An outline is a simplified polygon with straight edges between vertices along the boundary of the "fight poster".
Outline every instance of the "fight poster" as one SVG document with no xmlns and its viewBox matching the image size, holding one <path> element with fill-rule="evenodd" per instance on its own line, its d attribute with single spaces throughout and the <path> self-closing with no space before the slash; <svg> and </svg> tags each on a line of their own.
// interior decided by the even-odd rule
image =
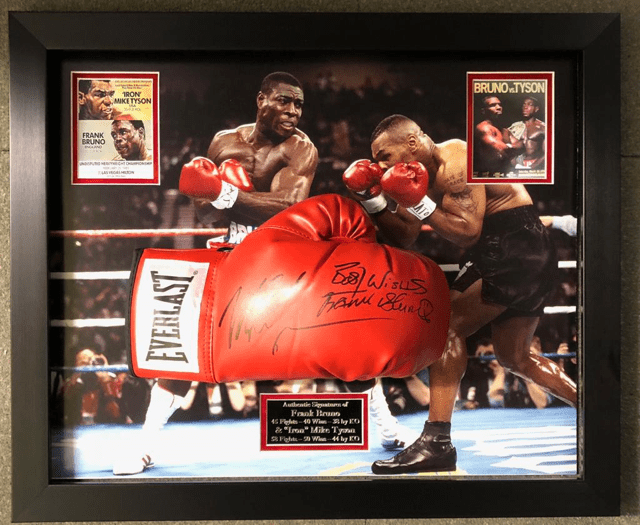
<svg viewBox="0 0 640 525">
<path fill-rule="evenodd" d="M 553 72 L 468 72 L 467 77 L 467 136 L 468 148 L 467 181 L 471 183 L 503 183 L 508 182 L 532 184 L 553 184 L 554 115 Z"/>
<path fill-rule="evenodd" d="M 88 72 L 71 72 L 72 142 L 72 184 L 160 184 L 159 147 L 159 73 Z"/>
</svg>

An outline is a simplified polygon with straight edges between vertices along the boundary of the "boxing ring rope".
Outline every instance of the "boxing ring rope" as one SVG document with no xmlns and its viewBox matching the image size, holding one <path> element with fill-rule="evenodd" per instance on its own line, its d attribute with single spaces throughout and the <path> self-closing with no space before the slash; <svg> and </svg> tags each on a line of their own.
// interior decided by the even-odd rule
<svg viewBox="0 0 640 525">
<path fill-rule="evenodd" d="M 72 238 L 91 238 L 95 237 L 108 238 L 133 238 L 156 237 L 200 236 L 220 236 L 227 233 L 227 228 L 191 228 L 173 229 L 168 228 L 164 229 L 113 229 L 109 230 L 105 229 L 69 230 L 54 230 L 50 232 L 51 237 Z"/>
<path fill-rule="evenodd" d="M 95 237 L 108 238 L 133 238 L 156 237 L 200 236 L 210 236 L 214 237 L 221 236 L 227 233 L 227 228 L 166 228 L 162 229 L 93 229 L 71 230 L 53 230 L 49 233 L 52 237 L 67 238 L 91 238 Z M 422 225 L 422 231 L 433 231 L 430 225 Z"/>
</svg>

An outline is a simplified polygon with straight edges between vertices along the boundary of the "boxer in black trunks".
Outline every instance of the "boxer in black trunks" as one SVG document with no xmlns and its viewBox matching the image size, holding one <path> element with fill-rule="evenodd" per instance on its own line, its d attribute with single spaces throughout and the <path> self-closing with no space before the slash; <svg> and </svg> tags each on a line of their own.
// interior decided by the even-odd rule
<svg viewBox="0 0 640 525">
<path fill-rule="evenodd" d="M 553 291 L 557 272 L 557 259 L 554 247 L 532 204 L 497 212 L 484 218 L 481 235 L 477 243 L 466 252 L 461 262 L 461 270 L 451 289 L 463 292 L 477 280 L 482 279 L 482 298 L 487 301 L 509 307 L 501 314 L 500 318 L 504 319 L 510 316 L 523 316 L 538 317 L 542 315 L 545 299 Z"/>
<path fill-rule="evenodd" d="M 395 244 L 408 248 L 415 242 L 424 222 L 448 240 L 467 250 L 460 272 L 452 286 L 451 295 L 452 312 L 448 342 L 442 358 L 430 367 L 431 402 L 428 420 L 420 439 L 392 459 L 375 462 L 371 469 L 378 474 L 447 470 L 456 469 L 456 452 L 450 437 L 451 418 L 460 382 L 466 370 L 467 356 L 466 339 L 487 324 L 491 324 L 495 354 L 501 365 L 519 376 L 532 381 L 548 392 L 574 406 L 577 402 L 576 384 L 552 360 L 530 353 L 530 344 L 536 330 L 545 300 L 552 289 L 557 260 L 547 232 L 539 220 L 531 198 L 522 184 L 466 185 L 466 143 L 457 139 L 435 144 L 414 121 L 400 115 L 394 115 L 383 120 L 372 134 L 372 156 L 383 170 L 388 170 L 382 178 L 382 190 L 397 203 L 412 192 L 419 173 L 403 174 L 414 169 L 406 162 L 419 161 L 428 179 L 413 208 L 398 207 L 392 212 L 385 202 L 377 203 L 385 195 L 357 197 L 370 212 L 384 237 Z"/>
</svg>

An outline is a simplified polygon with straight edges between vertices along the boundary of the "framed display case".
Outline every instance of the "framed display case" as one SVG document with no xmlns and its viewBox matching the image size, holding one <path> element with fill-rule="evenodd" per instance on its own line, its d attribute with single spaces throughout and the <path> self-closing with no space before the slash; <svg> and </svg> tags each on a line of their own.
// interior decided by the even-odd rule
<svg viewBox="0 0 640 525">
<path fill-rule="evenodd" d="M 620 316 L 619 17 L 614 14 L 529 15 L 225 13 L 10 13 L 11 131 L 11 252 L 13 521 L 476 517 L 614 515 L 619 514 Z M 411 314 L 417 323 L 432 322 L 421 296 L 425 284 L 408 267 L 372 275 L 364 260 L 336 270 L 329 293 L 286 304 L 259 327 L 236 320 L 225 336 L 248 343 L 219 386 L 187 366 L 187 338 L 202 336 L 199 312 L 158 320 L 158 303 L 140 303 L 143 292 L 179 311 L 186 296 L 195 305 L 186 284 L 172 296 L 157 295 L 194 278 L 153 274 L 145 285 L 130 269 L 135 252 L 142 249 L 177 250 L 182 254 L 214 249 L 222 239 L 255 260 L 253 269 L 235 277 L 239 289 L 270 264 L 244 240 L 278 209 L 257 220 L 243 198 L 299 201 L 314 202 L 330 194 L 350 203 L 364 200 L 346 187 L 342 176 L 359 159 L 375 160 L 388 178 L 394 163 L 424 159 L 423 201 L 406 204 L 423 223 L 407 248 L 438 263 L 453 292 L 451 327 L 455 330 L 475 316 L 484 321 L 466 333 L 466 373 L 457 390 L 450 435 L 458 457 L 447 471 L 394 473 L 371 471 L 374 462 L 391 458 L 418 437 L 439 395 L 426 367 L 438 356 L 389 374 L 360 370 L 356 356 L 392 347 L 380 327 L 354 328 L 351 339 L 326 320 L 329 314 L 352 315 L 372 305 L 389 315 Z M 310 378 L 277 369 L 263 372 L 258 337 L 282 320 L 313 308 L 323 332 L 301 345 L 322 364 L 334 336 L 344 343 L 344 368 L 356 369 L 348 379 L 330 371 Z M 205 155 L 217 164 L 232 157 L 242 164 L 255 187 L 236 189 L 221 208 L 222 222 L 207 222 L 180 177 L 183 166 Z M 455 302 L 469 288 L 462 283 L 488 257 L 498 270 L 528 260 L 509 288 L 534 280 L 545 290 L 536 304 L 516 299 L 489 313 L 498 300 L 485 295 L 476 309 Z M 525 206 L 532 220 L 521 224 L 548 242 L 548 261 L 531 241 L 514 241 L 517 262 L 497 258 L 485 237 L 495 230 L 502 244 L 513 219 L 498 213 Z M 162 432 L 149 438 L 149 407 L 154 377 L 181 378 L 186 386 Z M 414 126 L 418 152 L 413 157 L 385 155 L 380 139 L 390 128 L 379 127 L 393 114 Z M 461 220 L 478 227 L 475 251 L 435 218 L 439 214 L 451 224 Z M 400 201 L 393 186 L 384 185 L 385 207 L 369 209 L 382 244 L 396 244 L 375 215 Z M 285 357 L 290 341 L 280 332 L 269 348 Z M 262 82 L 273 71 L 294 76 L 276 78 L 282 97 Z M 374 393 L 346 383 L 378 376 Z M 128 456 L 145 463 L 131 470 L 113 466 Z M 401 430 L 389 438 L 379 412 Z M 413 351 L 404 342 L 389 361 Z M 282 146 L 293 136 L 299 149 Z M 530 372 L 519 357 L 543 372 Z M 544 390 L 520 376 L 537 378 Z M 220 136 L 236 141 L 220 147 Z"/>
</svg>

